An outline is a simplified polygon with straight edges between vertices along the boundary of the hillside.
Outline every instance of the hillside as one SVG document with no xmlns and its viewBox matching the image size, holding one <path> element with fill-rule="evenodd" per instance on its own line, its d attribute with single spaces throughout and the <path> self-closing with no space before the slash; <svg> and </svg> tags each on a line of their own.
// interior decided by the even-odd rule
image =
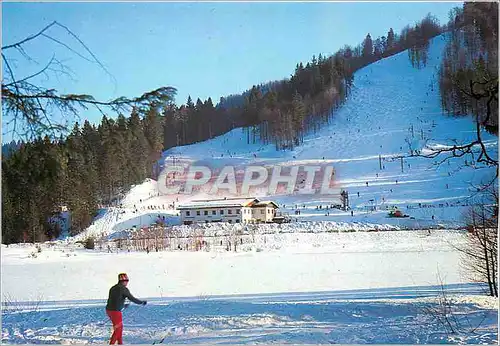
<svg viewBox="0 0 500 346">
<path fill-rule="evenodd" d="M 163 153 L 162 164 L 204 165 L 214 170 L 230 165 L 241 171 L 248 165 L 272 167 L 276 166 L 333 165 L 335 172 L 335 188 L 349 191 L 352 214 L 335 209 L 324 211 L 324 206 L 338 203 L 338 195 L 313 195 L 285 194 L 266 196 L 266 190 L 252 191 L 254 195 L 275 199 L 280 205 L 282 211 L 287 212 L 298 221 L 328 221 L 349 223 L 353 229 L 359 223 L 391 224 L 397 227 L 419 228 L 432 227 L 455 227 L 463 225 L 464 212 L 481 196 L 476 195 L 474 186 L 495 173 L 492 169 L 467 166 L 461 157 L 439 166 L 435 165 L 435 160 L 416 157 L 405 158 L 402 166 L 399 157 L 409 155 L 409 142 L 416 149 L 422 149 L 426 143 L 431 146 L 449 145 L 455 141 L 461 142 L 473 138 L 475 129 L 471 117 L 451 117 L 442 113 L 436 77 L 446 39 L 443 35 L 432 39 L 427 66 L 420 69 L 412 67 L 406 52 L 381 60 L 358 71 L 355 76 L 353 90 L 346 104 L 339 109 L 332 121 L 317 132 L 309 134 L 304 140 L 304 144 L 290 151 L 276 151 L 274 145 L 248 144 L 245 129 L 238 128 L 226 134 L 201 143 L 173 148 Z M 160 195 L 154 181 L 149 180 L 141 186 L 134 187 L 123 201 L 123 208 L 107 219 L 107 225 L 115 230 L 122 230 L 138 224 L 146 225 L 155 220 L 156 214 L 175 216 L 175 211 L 165 206 L 203 197 L 213 197 L 205 189 L 189 195 Z M 498 138 L 485 132 L 483 137 L 493 155 L 497 155 Z M 397 207 L 411 217 L 403 219 L 387 218 L 388 208 Z M 303 210 L 295 217 L 295 205 Z M 384 167 L 380 169 L 379 155 Z M 148 205 L 156 210 L 148 212 Z M 170 222 L 177 223 L 174 217 Z M 149 216 L 142 218 L 141 213 Z M 316 209 L 321 204 L 323 209 Z"/>
<path fill-rule="evenodd" d="M 401 155 L 409 155 L 406 139 L 410 139 L 416 148 L 421 149 L 426 139 L 432 145 L 447 145 L 453 140 L 463 141 L 474 137 L 474 126 L 470 118 L 455 118 L 442 115 L 437 84 L 437 71 L 445 41 L 442 35 L 433 40 L 430 48 L 428 65 L 420 70 L 412 68 L 406 52 L 401 53 L 373 64 L 359 71 L 355 77 L 354 87 L 351 97 L 335 116 L 331 124 L 320 131 L 307 137 L 304 144 L 292 151 L 276 152 L 273 146 L 247 145 L 246 138 L 240 129 L 202 144 L 175 148 L 166 152 L 164 157 L 200 162 L 214 161 L 213 166 L 232 165 L 275 165 L 332 164 L 336 172 L 337 187 L 347 189 L 350 193 L 354 209 L 360 211 L 373 199 L 379 204 L 394 205 L 402 207 L 409 205 L 465 202 L 465 198 L 470 195 L 469 182 L 478 182 L 492 171 L 478 170 L 468 167 L 458 170 L 464 163 L 464 159 L 457 159 L 442 167 L 433 166 L 433 161 L 420 158 L 405 159 L 402 173 L 400 160 L 391 160 Z M 303 202 L 312 205 L 319 203 L 322 198 L 303 198 L 288 196 L 276 198 L 283 203 Z M 491 149 L 496 150 L 498 138 L 484 134 Z M 382 158 L 385 169 L 379 170 L 379 154 Z M 411 127 L 415 138 L 411 138 Z"/>
</svg>

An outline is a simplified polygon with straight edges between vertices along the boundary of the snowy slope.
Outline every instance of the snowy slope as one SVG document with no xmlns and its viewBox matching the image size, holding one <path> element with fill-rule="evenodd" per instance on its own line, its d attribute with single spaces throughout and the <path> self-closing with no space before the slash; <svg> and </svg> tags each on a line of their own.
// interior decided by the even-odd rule
<svg viewBox="0 0 500 346">
<path fill-rule="evenodd" d="M 402 172 L 399 156 L 410 154 L 408 142 L 416 149 L 422 150 L 425 144 L 434 147 L 469 140 L 474 136 L 475 128 L 471 117 L 453 118 L 442 113 L 437 82 L 437 75 L 445 40 L 444 36 L 438 36 L 430 43 L 428 65 L 421 69 L 412 68 L 406 52 L 381 60 L 358 71 L 355 75 L 352 93 L 347 101 L 335 115 L 330 124 L 325 124 L 321 130 L 305 137 L 304 144 L 291 151 L 276 151 L 274 145 L 248 144 L 245 129 L 239 128 L 211 140 L 191 145 L 173 148 L 163 153 L 162 165 L 205 165 L 215 171 L 229 165 L 241 171 L 250 165 L 278 166 L 333 165 L 335 172 L 335 188 L 348 190 L 350 197 L 350 205 L 354 213 L 322 209 L 327 205 L 339 203 L 339 195 L 285 195 L 264 196 L 268 193 L 264 188 L 251 191 L 250 195 L 270 198 L 280 203 L 281 210 L 293 216 L 299 221 L 327 221 L 343 223 L 346 229 L 365 229 L 368 224 L 392 225 L 397 228 L 454 228 L 463 226 L 467 209 L 482 197 L 475 193 L 476 185 L 494 174 L 494 169 L 466 167 L 463 158 L 454 159 L 447 164 L 436 166 L 435 160 L 413 157 L 404 159 Z M 214 197 L 207 192 L 210 186 L 190 194 L 164 195 L 158 189 L 157 182 L 148 179 L 145 183 L 132 188 L 123 201 L 122 210 L 110 210 L 110 215 L 89 228 L 89 233 L 80 235 L 79 240 L 90 234 L 109 234 L 136 226 L 152 224 L 159 215 L 168 217 L 168 222 L 174 224 L 179 221 L 174 208 L 167 208 L 195 199 Z M 498 156 L 498 138 L 484 132 L 483 137 L 493 156 Z M 388 208 L 397 207 L 412 218 L 387 218 Z M 384 169 L 379 168 L 379 155 Z M 295 216 L 296 209 L 301 209 L 300 215 Z"/>
<path fill-rule="evenodd" d="M 475 185 L 494 174 L 493 169 L 477 169 L 464 165 L 464 158 L 458 158 L 440 166 L 435 165 L 435 159 L 405 158 L 401 172 L 401 160 L 396 157 L 410 154 L 408 142 L 415 149 L 422 150 L 425 144 L 434 147 L 469 140 L 474 136 L 475 128 L 471 117 L 455 118 L 442 114 L 437 81 L 437 75 L 445 40 L 444 36 L 434 38 L 430 46 L 428 64 L 424 69 L 412 68 L 406 52 L 384 59 L 368 66 L 356 73 L 352 94 L 346 103 L 336 114 L 330 124 L 326 125 L 317 133 L 312 133 L 305 138 L 304 144 L 291 151 L 276 151 L 273 145 L 248 144 L 244 129 L 236 129 L 224 135 L 202 143 L 173 148 L 164 153 L 165 163 L 195 163 L 215 168 L 231 164 L 242 170 L 248 165 L 284 166 L 318 164 L 330 164 L 335 168 L 336 188 L 348 190 L 355 215 L 333 211 L 326 216 L 323 210 L 317 211 L 316 206 L 338 202 L 338 196 L 324 195 L 280 195 L 271 197 L 282 204 L 282 208 L 293 216 L 296 205 L 306 205 L 299 218 L 303 220 L 324 220 L 350 222 L 392 223 L 398 226 L 419 228 L 440 225 L 455 227 L 463 224 L 463 213 L 481 196 L 475 195 Z M 416 219 L 386 219 L 387 207 L 396 206 Z M 483 137 L 493 157 L 498 155 L 498 138 L 484 132 Z M 174 197 L 182 201 L 207 196 L 202 192 L 198 195 L 180 195 Z M 367 207 L 375 205 L 381 212 L 367 213 Z M 379 169 L 379 155 L 382 159 L 383 169 Z"/>
</svg>

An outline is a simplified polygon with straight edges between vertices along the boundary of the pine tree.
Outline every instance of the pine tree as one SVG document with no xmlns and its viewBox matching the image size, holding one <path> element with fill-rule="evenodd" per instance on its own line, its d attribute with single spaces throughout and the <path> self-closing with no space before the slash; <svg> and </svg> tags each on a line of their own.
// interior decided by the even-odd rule
<svg viewBox="0 0 500 346">
<path fill-rule="evenodd" d="M 206 115 L 204 111 L 204 106 L 202 101 L 198 98 L 196 104 L 194 114 L 195 123 L 197 128 L 196 135 L 196 141 L 203 141 L 205 137 L 206 139 L 206 134 L 203 132 L 207 129 Z"/>
<path fill-rule="evenodd" d="M 189 95 L 186 103 L 186 107 L 191 111 L 192 110 L 194 110 L 195 106 L 195 105 L 192 100 L 191 96 Z"/>
<path fill-rule="evenodd" d="M 387 48 L 386 48 L 388 52 L 392 51 L 395 45 L 395 37 L 394 32 L 392 28 L 391 27 L 387 35 L 387 42 L 386 44 Z"/>
<path fill-rule="evenodd" d="M 384 48 L 382 42 L 383 41 L 379 38 L 377 38 L 374 43 L 374 52 L 373 54 L 377 57 L 383 56 L 382 55 L 384 51 Z"/>
<path fill-rule="evenodd" d="M 163 110 L 163 146 L 164 150 L 174 147 L 177 143 L 177 135 L 175 125 L 175 120 L 174 120 L 176 109 L 175 105 L 171 105 Z"/>
<path fill-rule="evenodd" d="M 27 216 L 27 201 L 30 201 L 30 192 L 28 188 L 28 174 L 24 169 L 28 162 L 27 144 L 22 144 L 18 150 L 14 152 L 6 159 L 2 159 L 2 243 L 8 244 L 15 242 L 29 241 L 30 234 L 28 234 L 30 227 Z"/>
<path fill-rule="evenodd" d="M 367 34 L 367 35 L 363 43 L 363 45 L 362 56 L 365 58 L 371 58 L 373 54 L 373 43 L 370 34 Z"/>
<path fill-rule="evenodd" d="M 85 149 L 84 139 L 78 127 L 75 127 L 69 136 L 66 142 L 66 151 L 68 158 L 67 170 L 68 172 L 68 183 L 66 187 L 67 193 L 66 202 L 71 212 L 71 234 L 78 234 L 83 228 L 87 226 L 84 221 L 88 212 L 87 206 L 87 189 L 89 189 L 85 175 L 87 168 L 84 155 Z"/>
<path fill-rule="evenodd" d="M 84 123 L 82 131 L 83 153 L 85 164 L 85 169 L 86 177 L 85 182 L 87 185 L 87 189 L 89 196 L 89 206 L 90 210 L 95 210 L 99 196 L 98 189 L 99 185 L 98 166 L 98 160 L 97 156 L 101 145 L 97 129 L 86 120 Z"/>
<path fill-rule="evenodd" d="M 216 111 L 213 104 L 211 97 L 210 96 L 204 104 L 204 108 L 206 112 L 206 117 L 208 120 L 208 138 L 213 138 L 214 129 L 213 128 L 213 124 L 217 122 Z M 223 122 L 223 119 L 218 120 Z"/>
<path fill-rule="evenodd" d="M 148 175 L 152 175 L 151 174 L 153 163 L 161 157 L 161 153 L 163 149 L 163 139 L 162 122 L 157 110 L 154 108 L 150 108 L 147 113 L 143 121 L 144 135 L 147 141 L 148 145 L 148 159 L 146 165 L 146 170 Z"/>
<path fill-rule="evenodd" d="M 144 133 L 142 122 L 136 109 L 133 109 L 129 119 L 129 127 L 131 134 L 130 151 L 129 155 L 132 163 L 132 169 L 131 171 L 133 183 L 141 183 L 147 176 L 147 163 L 148 143 Z"/>
<path fill-rule="evenodd" d="M 119 171 L 119 164 L 117 158 L 115 157 L 116 139 L 115 121 L 104 116 L 98 130 L 102 145 L 100 154 L 99 152 L 99 173 L 101 185 L 101 190 L 103 193 L 104 202 L 108 203 L 113 202 L 117 196 L 117 192 Z"/>
<path fill-rule="evenodd" d="M 295 146 L 300 145 L 303 141 L 304 123 L 304 119 L 306 115 L 306 108 L 303 101 L 302 96 L 298 93 L 296 93 L 293 98 L 292 105 L 292 122 L 294 131 L 293 132 L 293 141 Z"/>
<path fill-rule="evenodd" d="M 130 133 L 128 130 L 127 121 L 125 117 L 121 114 L 117 117 L 115 129 L 113 133 L 113 139 L 114 143 L 113 150 L 113 155 L 116 161 L 119 168 L 118 177 L 117 175 L 118 180 L 117 184 L 120 186 L 127 187 L 132 183 L 132 178 L 133 174 L 130 168 L 132 164 L 129 153 L 130 151 Z"/>
</svg>

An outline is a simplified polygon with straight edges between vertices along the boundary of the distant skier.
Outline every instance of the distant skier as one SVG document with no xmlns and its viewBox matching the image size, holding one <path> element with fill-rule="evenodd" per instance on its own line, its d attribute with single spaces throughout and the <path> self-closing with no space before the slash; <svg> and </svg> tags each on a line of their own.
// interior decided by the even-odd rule
<svg viewBox="0 0 500 346">
<path fill-rule="evenodd" d="M 126 287 L 129 281 L 128 277 L 126 273 L 120 273 L 118 276 L 118 283 L 110 288 L 106 308 L 106 312 L 113 325 L 113 333 L 110 340 L 111 345 L 118 341 L 118 344 L 123 344 L 122 336 L 123 330 L 123 324 L 122 311 L 125 305 L 124 303 L 126 298 L 135 303 L 141 305 L 145 305 L 148 303 L 134 297 Z"/>
</svg>

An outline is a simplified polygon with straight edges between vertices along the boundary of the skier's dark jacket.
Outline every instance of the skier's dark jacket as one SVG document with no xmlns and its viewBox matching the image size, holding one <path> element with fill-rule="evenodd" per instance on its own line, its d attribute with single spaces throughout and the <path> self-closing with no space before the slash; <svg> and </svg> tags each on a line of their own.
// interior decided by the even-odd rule
<svg viewBox="0 0 500 346">
<path fill-rule="evenodd" d="M 144 302 L 134 297 L 130 292 L 127 287 L 120 283 L 118 283 L 112 287 L 109 292 L 109 297 L 107 301 L 106 310 L 115 311 L 121 311 L 124 306 L 125 298 L 127 298 L 131 301 L 137 304 L 143 304 Z"/>
</svg>

